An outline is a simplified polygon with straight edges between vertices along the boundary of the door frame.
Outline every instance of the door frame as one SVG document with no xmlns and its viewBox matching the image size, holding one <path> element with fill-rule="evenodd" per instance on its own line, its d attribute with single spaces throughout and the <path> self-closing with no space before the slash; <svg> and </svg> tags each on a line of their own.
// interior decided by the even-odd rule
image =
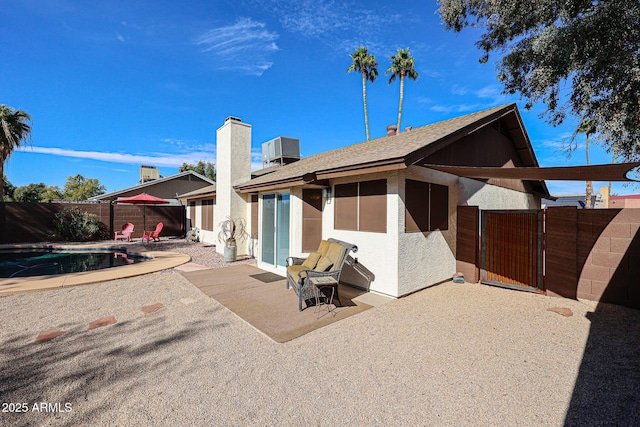
<svg viewBox="0 0 640 427">
<path fill-rule="evenodd" d="M 278 246 L 279 236 L 277 223 L 278 221 L 278 202 L 284 194 L 289 197 L 289 229 L 287 235 L 287 258 L 290 254 L 291 242 L 291 217 L 292 213 L 291 194 L 289 191 L 275 191 L 273 192 L 266 192 L 259 195 L 259 216 L 258 220 L 259 234 L 260 238 L 258 251 L 259 255 L 260 267 L 267 270 L 280 271 L 286 271 L 286 265 L 278 265 Z M 274 263 L 265 262 L 263 256 L 263 252 L 266 233 L 263 226 L 265 218 L 264 201 L 265 196 L 275 196 L 273 235 L 273 241 L 274 249 L 273 253 Z"/>
</svg>

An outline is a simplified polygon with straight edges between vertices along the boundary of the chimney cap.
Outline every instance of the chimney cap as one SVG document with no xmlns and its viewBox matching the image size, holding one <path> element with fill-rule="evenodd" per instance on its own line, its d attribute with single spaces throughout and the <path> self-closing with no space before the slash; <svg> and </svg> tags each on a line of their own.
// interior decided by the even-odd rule
<svg viewBox="0 0 640 427">
<path fill-rule="evenodd" d="M 242 120 L 240 118 L 232 116 L 228 116 L 225 120 L 225 124 L 226 123 L 230 121 L 238 122 L 242 122 Z"/>
<path fill-rule="evenodd" d="M 398 128 L 396 125 L 390 124 L 392 125 L 388 125 L 386 129 L 387 131 L 387 136 L 391 136 L 396 135 Z"/>
</svg>

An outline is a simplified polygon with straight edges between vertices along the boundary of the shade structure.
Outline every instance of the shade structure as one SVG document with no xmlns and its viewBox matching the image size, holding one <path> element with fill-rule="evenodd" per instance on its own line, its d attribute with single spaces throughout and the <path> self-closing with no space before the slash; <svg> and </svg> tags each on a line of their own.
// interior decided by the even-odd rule
<svg viewBox="0 0 640 427">
<path fill-rule="evenodd" d="M 146 205 L 166 204 L 171 203 L 167 200 L 145 193 L 141 193 L 134 196 L 115 199 L 115 203 L 135 204 L 139 204 L 143 205 L 143 227 L 146 231 Z"/>
</svg>

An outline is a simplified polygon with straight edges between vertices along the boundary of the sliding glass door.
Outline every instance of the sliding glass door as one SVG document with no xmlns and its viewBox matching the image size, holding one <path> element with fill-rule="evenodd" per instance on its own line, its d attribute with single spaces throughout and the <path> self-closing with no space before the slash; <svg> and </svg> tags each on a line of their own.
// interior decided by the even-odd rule
<svg viewBox="0 0 640 427">
<path fill-rule="evenodd" d="M 276 266 L 286 267 L 286 259 L 289 255 L 290 210 L 290 194 L 268 194 L 262 196 L 262 230 L 261 234 L 262 246 L 262 262 Z"/>
</svg>

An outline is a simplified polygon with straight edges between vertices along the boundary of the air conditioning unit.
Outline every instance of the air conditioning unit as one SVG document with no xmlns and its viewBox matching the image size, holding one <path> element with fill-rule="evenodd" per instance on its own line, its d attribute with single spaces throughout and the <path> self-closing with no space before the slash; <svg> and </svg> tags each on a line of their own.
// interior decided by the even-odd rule
<svg viewBox="0 0 640 427">
<path fill-rule="evenodd" d="M 294 162 L 300 159 L 300 148 L 299 139 L 280 136 L 262 144 L 262 156 L 263 166 L 267 167 L 274 164 L 282 165 Z"/>
<path fill-rule="evenodd" d="M 160 172 L 155 166 L 151 166 L 141 165 L 140 168 L 140 183 L 143 183 L 149 181 L 155 180 L 160 178 Z"/>
</svg>

